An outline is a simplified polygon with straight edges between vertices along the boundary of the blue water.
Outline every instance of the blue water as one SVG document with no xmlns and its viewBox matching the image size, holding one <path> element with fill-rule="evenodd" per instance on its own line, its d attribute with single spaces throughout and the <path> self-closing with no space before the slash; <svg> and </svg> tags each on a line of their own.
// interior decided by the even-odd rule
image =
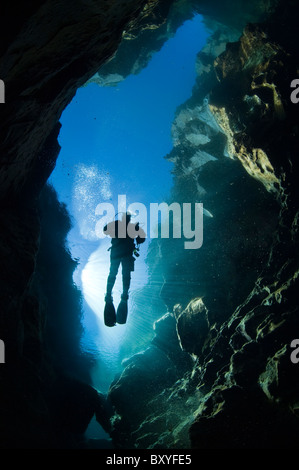
<svg viewBox="0 0 299 470">
<path fill-rule="evenodd" d="M 199 15 L 183 24 L 177 32 L 151 60 L 147 67 L 137 75 L 130 76 L 115 87 L 102 87 L 92 83 L 80 89 L 61 117 L 62 128 L 58 139 L 62 148 L 55 170 L 50 179 L 58 194 L 59 200 L 65 203 L 75 223 L 69 235 L 68 241 L 72 256 L 80 261 L 74 279 L 84 294 L 84 319 L 85 333 L 82 346 L 97 355 L 105 370 L 106 385 L 98 384 L 99 388 L 109 384 L 121 361 L 120 353 L 122 342 L 135 341 L 130 336 L 130 325 L 109 329 L 104 326 L 102 317 L 104 296 L 109 265 L 108 241 L 97 239 L 95 235 L 95 207 L 102 202 L 110 202 L 116 207 L 118 194 L 125 194 L 129 202 L 141 202 L 147 206 L 151 202 L 162 202 L 167 196 L 172 185 L 171 164 L 163 158 L 172 149 L 171 128 L 176 108 L 190 97 L 196 76 L 195 67 L 196 55 L 206 43 L 207 34 Z M 132 281 L 132 289 L 140 288 L 146 282 L 147 274 L 145 261 L 146 247 L 143 247 Z M 121 287 L 119 279 L 116 288 L 116 298 L 120 293 Z M 100 375 L 95 368 L 95 380 Z"/>
</svg>

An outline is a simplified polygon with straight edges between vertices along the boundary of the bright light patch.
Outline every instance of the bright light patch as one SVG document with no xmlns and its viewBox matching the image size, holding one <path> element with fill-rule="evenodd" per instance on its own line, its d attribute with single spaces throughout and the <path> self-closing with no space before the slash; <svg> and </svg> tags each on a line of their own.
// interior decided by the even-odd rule
<svg viewBox="0 0 299 470">
<path fill-rule="evenodd" d="M 104 307 L 105 303 L 104 299 L 105 297 L 107 280 L 110 266 L 110 251 L 107 250 L 110 246 L 111 242 L 109 238 L 102 240 L 102 241 L 98 249 L 91 254 L 86 265 L 85 266 L 82 271 L 81 277 L 83 294 L 86 301 L 89 306 L 99 319 L 100 324 L 104 325 L 103 316 Z M 145 251 L 142 256 L 135 261 L 135 269 L 131 275 L 131 286 L 129 300 L 134 290 L 139 289 L 146 284 L 148 276 L 144 258 L 146 251 Z M 113 296 L 114 304 L 117 306 L 121 298 L 122 288 L 122 269 L 120 266 L 113 292 Z M 105 331 L 111 331 L 110 328 L 105 327 Z"/>
<path fill-rule="evenodd" d="M 111 328 L 104 325 L 104 316 L 105 298 L 107 279 L 109 273 L 110 263 L 110 251 L 108 251 L 111 242 L 109 238 L 102 240 L 98 248 L 90 256 L 81 274 L 82 291 L 86 302 L 96 317 L 96 326 L 98 330 L 96 334 L 94 323 L 88 321 L 85 312 L 85 333 L 82 346 L 84 350 L 93 350 L 94 354 L 102 360 L 104 364 L 109 365 L 110 372 L 117 371 L 123 359 L 122 346 L 127 345 L 131 342 L 130 331 L 133 325 L 134 312 L 136 307 L 134 300 L 134 292 L 140 289 L 146 284 L 148 277 L 147 270 L 144 259 L 147 250 L 135 261 L 135 269 L 132 273 L 131 278 L 131 288 L 129 292 L 128 310 L 129 310 L 127 325 L 117 325 Z M 120 266 L 113 292 L 113 300 L 116 310 L 121 298 L 122 288 L 122 271 Z M 97 338 L 97 344 L 94 343 L 94 338 Z"/>
<path fill-rule="evenodd" d="M 110 257 L 108 250 L 110 245 L 110 241 L 107 237 L 100 245 L 98 249 L 91 254 L 87 263 L 82 271 L 81 277 L 84 297 L 86 301 L 95 314 L 102 320 L 103 315 L 104 301 L 107 279 L 109 273 Z M 121 283 L 121 268 L 114 288 L 114 300 L 118 300 L 118 296 L 120 299 Z"/>
<path fill-rule="evenodd" d="M 116 368 L 122 358 L 119 357 L 120 347 L 126 335 L 126 325 L 118 325 L 108 329 L 104 324 L 104 319 L 103 315 L 105 304 L 104 297 L 105 299 L 106 284 L 109 271 L 110 261 L 109 253 L 107 250 L 111 242 L 108 239 L 103 241 L 97 250 L 92 253 L 82 271 L 81 278 L 84 298 L 91 310 L 95 313 L 97 322 L 98 334 L 98 344 L 95 346 L 97 350 L 96 352 L 99 358 L 110 365 L 112 370 Z M 120 299 L 121 289 L 121 269 L 117 279 L 114 290 L 115 294 L 113 297 L 116 309 Z M 94 337 L 94 331 L 89 332 L 87 326 L 88 322 L 85 322 L 85 342 L 88 342 L 89 338 Z M 84 349 L 88 349 L 88 343 L 83 345 Z"/>
<path fill-rule="evenodd" d="M 164 307 L 160 301 L 161 276 L 157 277 L 152 289 L 147 289 L 147 269 L 145 261 L 149 240 L 142 245 L 132 276 L 128 307 L 129 311 L 127 324 L 109 328 L 105 326 L 103 317 L 105 292 L 110 263 L 109 239 L 99 240 L 95 232 L 96 224 L 100 217 L 95 214 L 96 207 L 102 202 L 112 203 L 116 209 L 117 195 L 126 193 L 128 205 L 131 201 L 140 201 L 148 206 L 152 202 L 160 202 L 166 199 L 172 184 L 171 163 L 162 158 L 172 150 L 171 128 L 177 107 L 191 96 L 196 77 L 195 63 L 197 54 L 206 42 L 207 33 L 200 16 L 196 15 L 193 20 L 184 23 L 173 38 L 169 40 L 138 75 L 130 75 L 116 87 L 102 87 L 92 84 L 78 89 L 76 95 L 61 117 L 62 128 L 59 138 L 61 153 L 50 180 L 58 193 L 60 201 L 65 203 L 75 225 L 67 239 L 72 256 L 80 262 L 74 276 L 84 296 L 82 322 L 84 329 L 81 345 L 84 352 L 91 353 L 97 364 L 92 374 L 93 381 L 98 389 L 107 389 L 118 372 L 121 360 L 131 355 L 133 350 L 141 350 L 148 342 L 148 337 L 152 335 L 152 321 L 164 313 Z M 120 269 L 113 292 L 114 303 L 116 308 L 122 291 L 122 278 Z"/>
</svg>

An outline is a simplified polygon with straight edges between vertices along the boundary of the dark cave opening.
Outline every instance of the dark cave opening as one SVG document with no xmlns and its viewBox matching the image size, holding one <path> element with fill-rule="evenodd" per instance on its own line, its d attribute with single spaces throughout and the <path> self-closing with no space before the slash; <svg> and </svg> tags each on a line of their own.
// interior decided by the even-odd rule
<svg viewBox="0 0 299 470">
<path fill-rule="evenodd" d="M 126 365 L 129 357 L 135 354 L 145 354 L 153 342 L 157 341 L 155 321 L 172 313 L 176 305 L 180 303 L 180 310 L 185 309 L 192 298 L 203 298 L 208 312 L 208 323 L 211 330 L 223 322 L 251 291 L 266 262 L 278 221 L 279 207 L 260 182 L 256 182 L 244 169 L 239 161 L 233 159 L 228 150 L 227 136 L 209 109 L 209 102 L 206 96 L 206 82 L 201 77 L 201 67 L 205 68 L 213 56 L 213 48 L 218 52 L 225 49 L 226 41 L 237 40 L 241 32 L 217 25 L 216 30 L 207 43 L 197 50 L 197 77 L 192 86 L 192 94 L 185 103 L 177 107 L 172 125 L 172 138 L 175 144 L 166 157 L 173 166 L 173 186 L 166 197 L 169 202 L 189 203 L 202 202 L 208 215 L 204 220 L 204 247 L 200 250 L 184 250 L 181 240 L 155 240 L 150 242 L 145 262 L 149 271 L 148 278 L 138 288 L 132 307 L 133 324 L 125 335 L 115 330 L 106 344 L 105 330 L 97 333 L 98 319 L 91 319 L 103 313 L 103 302 L 93 310 L 94 303 L 86 302 L 84 280 L 92 284 L 92 291 L 99 297 L 100 284 L 105 285 L 105 278 L 97 273 L 103 269 L 103 258 L 109 263 L 102 250 L 88 259 L 85 246 L 80 252 L 87 261 L 86 266 L 81 268 L 81 280 L 77 283 L 83 294 L 83 310 L 87 316 L 82 326 L 85 343 L 77 337 L 84 359 L 85 353 L 90 361 L 90 384 L 103 393 L 107 393 Z M 82 204 L 90 212 L 95 206 L 94 184 L 104 187 L 101 195 L 112 201 L 111 181 L 114 167 L 119 171 L 120 163 L 118 159 L 121 152 L 117 145 L 114 153 L 105 147 L 99 151 L 108 154 L 109 161 L 115 160 L 113 165 L 95 169 L 94 160 L 83 168 L 81 163 L 68 162 L 67 151 L 62 155 L 59 171 L 54 172 L 53 181 L 62 187 L 67 205 L 79 219 L 83 215 Z M 180 342 L 188 352 L 199 354 L 203 345 L 199 340 L 205 328 L 201 322 L 194 338 L 191 332 L 178 335 Z M 112 62 L 110 76 L 108 64 L 100 72 L 89 82 L 110 84 L 117 88 L 124 78 Z M 74 248 L 73 253 L 89 241 L 89 236 L 85 236 L 80 227 L 76 229 L 70 245 Z M 66 196 L 66 178 L 75 173 L 77 169 L 72 197 Z M 160 76 L 163 77 L 162 67 L 169 67 L 164 56 L 157 65 Z M 183 351 L 182 372 L 186 372 L 191 365 Z M 83 144 L 82 153 L 90 154 L 85 142 L 94 138 L 90 131 Z M 129 154 L 137 154 L 138 150 L 129 150 L 126 165 L 131 166 Z M 94 121 L 99 120 L 94 106 L 91 112 Z M 186 50 L 188 39 L 182 38 L 182 49 Z M 141 87 L 149 93 L 149 85 L 145 82 Z M 122 135 L 123 131 L 116 128 L 111 133 Z M 91 248 L 96 247 L 97 241 L 91 237 Z M 76 238 L 79 231 L 83 236 L 78 244 Z M 178 62 L 177 49 L 173 50 L 174 59 Z M 188 349 L 197 336 L 198 344 Z M 211 105 L 215 105 L 216 94 L 210 100 Z M 101 123 L 109 137 L 107 124 Z M 120 59 L 120 68 L 128 66 Z M 158 163 L 153 163 L 155 170 L 159 172 Z M 115 186 L 118 190 L 121 185 L 116 179 Z M 88 327 L 92 334 L 92 342 L 88 336 Z M 142 319 L 138 319 L 140 309 L 143 313 Z M 72 140 L 73 128 L 68 131 Z M 153 194 L 144 196 L 150 201 Z M 137 171 L 145 172 L 142 165 Z M 74 204 L 76 190 L 79 195 Z M 104 107 L 109 110 L 109 100 Z M 78 265 L 83 264 L 78 255 Z M 93 229 L 85 226 L 85 232 Z M 138 178 L 138 173 L 133 170 L 134 176 Z M 158 108 L 154 107 L 152 113 L 156 113 Z M 128 188 L 129 179 L 123 187 Z M 97 187 L 95 193 L 99 198 L 99 192 Z M 211 55 L 207 60 L 207 49 Z M 74 339 L 74 335 L 70 331 L 70 338 Z M 91 111 L 83 109 L 82 114 Z M 170 332 L 174 326 L 170 322 Z M 142 277 L 141 270 L 136 274 Z M 74 147 L 80 147 L 79 141 Z M 113 367 L 115 359 L 118 365 Z M 129 102 L 133 106 L 132 97 Z M 63 336 L 64 326 L 61 330 Z"/>
<path fill-rule="evenodd" d="M 49 80 L 44 90 L 24 80 L 20 100 L 33 100 L 28 119 L 23 120 L 24 107 L 20 112 L 14 132 L 28 125 L 20 141 L 22 154 L 9 147 L 10 135 L 4 140 L 4 148 L 17 155 L 15 166 L 19 162 L 18 178 L 6 173 L 8 167 L 4 164 L 2 192 L 10 203 L 3 213 L 2 244 L 7 275 L 3 277 L 3 311 L 0 332 L 5 332 L 6 358 L 14 358 L 14 364 L 3 370 L 4 386 L 1 390 L 1 413 L 9 418 L 0 427 L 3 447 L 144 449 L 159 448 L 175 449 L 273 447 L 292 447 L 296 441 L 296 381 L 288 356 L 288 345 L 296 328 L 296 196 L 294 185 L 296 134 L 294 124 L 294 110 L 287 95 L 287 81 L 295 69 L 289 30 L 284 36 L 283 25 L 291 16 L 292 1 L 288 2 L 289 10 L 277 2 L 215 2 L 169 2 L 167 17 L 157 3 L 150 21 L 147 16 L 130 25 L 119 42 L 121 27 L 115 29 L 119 44 L 114 56 L 97 70 L 92 60 L 77 59 Z M 119 160 L 111 153 L 101 168 L 93 166 L 95 155 L 88 156 L 88 149 L 75 143 L 72 151 L 85 156 L 84 161 L 66 163 L 64 143 L 55 167 L 61 171 L 61 186 L 67 195 L 69 179 L 75 175 L 76 204 L 63 203 L 53 187 L 46 185 L 40 193 L 37 214 L 34 199 L 52 171 L 59 151 L 57 142 L 58 124 L 52 131 L 34 163 L 21 160 L 34 146 L 50 122 L 54 122 L 68 100 L 64 89 L 73 88 L 73 102 L 79 99 L 74 90 L 113 85 L 114 91 L 141 73 L 183 22 L 195 17 L 202 14 L 210 35 L 196 53 L 196 73 L 190 95 L 179 97 L 171 121 L 171 139 L 158 156 L 170 178 L 167 185 L 155 162 L 154 168 L 146 167 L 146 178 L 129 198 L 129 202 L 141 200 L 145 188 L 157 189 L 155 203 L 161 196 L 169 203 L 189 204 L 204 203 L 203 246 L 197 250 L 186 250 L 182 239 L 152 239 L 143 255 L 147 273 L 133 297 L 134 309 L 129 334 L 121 337 L 116 331 L 106 342 L 105 332 L 97 333 L 98 319 L 89 300 L 100 296 L 97 285 L 104 283 L 107 273 L 98 265 L 101 258 L 107 269 L 107 247 L 97 254 L 98 241 L 91 237 L 87 251 L 84 236 L 77 245 L 69 234 L 83 233 L 73 224 L 83 205 L 93 213 L 99 196 L 89 198 L 96 186 L 103 200 L 110 201 L 125 190 L 125 183 L 132 186 L 145 165 L 137 151 L 125 149 L 133 160 Z M 148 138 L 130 135 L 123 129 L 112 143 L 118 153 L 123 152 L 123 142 L 131 138 L 151 149 L 157 129 L 147 127 Z M 105 113 L 94 114 L 98 104 L 94 96 L 90 101 L 91 112 L 86 127 L 89 140 L 98 118 L 106 134 L 104 114 L 109 112 L 109 100 L 105 104 Z M 87 69 L 91 63 L 94 74 L 77 83 L 76 75 Z M 13 194 L 19 191 L 25 202 L 16 211 Z M 163 107 L 160 96 L 160 107 L 152 101 L 153 124 Z M 33 126 L 32 116 L 39 113 L 39 103 L 46 114 Z M 20 86 L 20 82 L 12 78 L 7 97 Z M 115 171 L 123 174 L 124 182 L 114 176 L 115 186 L 111 192 L 115 158 Z M 82 312 L 86 307 L 92 315 L 87 323 L 82 322 Z M 84 234 L 90 233 L 90 221 L 83 221 Z M 138 108 L 132 100 L 127 104 L 138 116 Z M 87 58 L 95 46 L 93 40 L 85 52 Z M 114 46 L 101 50 L 106 59 Z M 75 71 L 67 86 L 62 80 Z M 91 343 L 85 333 L 88 329 L 93 334 Z M 25 138 L 32 130 L 36 129 L 31 140 Z M 165 131 L 162 126 L 158 134 L 161 140 Z M 6 109 L 13 114 L 14 103 Z M 11 121 L 7 120 L 3 133 Z"/>
<path fill-rule="evenodd" d="M 160 312 L 153 312 L 143 304 L 150 300 L 146 295 L 142 300 L 142 289 L 147 281 L 146 253 L 151 240 L 148 229 L 148 241 L 142 249 L 132 277 L 132 321 L 126 327 L 126 331 L 108 331 L 103 324 L 104 297 L 109 265 L 109 241 L 99 239 L 95 233 L 96 222 L 95 209 L 100 202 L 114 204 L 116 214 L 119 195 L 125 194 L 127 204 L 143 203 L 150 214 L 150 204 L 164 201 L 172 185 L 171 164 L 163 157 L 171 148 L 171 126 L 176 108 L 180 102 L 189 97 L 195 81 L 195 62 L 196 54 L 206 42 L 206 33 L 200 16 L 186 22 L 176 33 L 136 76 L 129 77 L 112 87 L 100 88 L 92 83 L 83 88 L 76 96 L 63 117 L 60 141 L 62 148 L 60 158 L 50 180 L 58 194 L 59 199 L 64 202 L 72 217 L 74 225 L 68 239 L 68 244 L 72 257 L 78 260 L 79 266 L 74 278 L 83 296 L 85 316 L 85 339 L 83 338 L 83 350 L 89 351 L 105 363 L 107 386 L 119 369 L 122 360 L 133 351 L 140 350 L 152 336 L 152 324 L 164 311 L 162 302 L 159 308 Z M 115 291 L 116 303 L 120 296 L 121 282 L 117 282 Z M 114 72 L 104 79 L 108 83 L 121 75 Z M 136 303 L 146 309 L 140 319 Z M 95 79 L 99 82 L 100 71 Z"/>
</svg>

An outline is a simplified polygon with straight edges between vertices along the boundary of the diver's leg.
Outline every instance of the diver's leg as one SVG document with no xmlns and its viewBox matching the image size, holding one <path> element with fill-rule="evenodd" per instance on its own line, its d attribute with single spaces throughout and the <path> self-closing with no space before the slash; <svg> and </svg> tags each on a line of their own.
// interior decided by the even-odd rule
<svg viewBox="0 0 299 470">
<path fill-rule="evenodd" d="M 112 292 L 116 279 L 120 263 L 120 258 L 111 258 L 110 263 L 110 269 L 107 281 L 106 294 L 105 300 L 110 300 L 112 297 Z"/>
<path fill-rule="evenodd" d="M 130 286 L 131 278 L 131 272 L 129 271 L 125 271 L 122 276 L 123 284 L 123 290 L 121 298 L 124 300 L 127 300 Z"/>
<path fill-rule="evenodd" d="M 116 322 L 120 324 L 125 324 L 127 319 L 128 309 L 128 304 L 127 304 L 131 278 L 131 273 L 134 269 L 134 258 L 125 257 L 127 258 L 122 259 L 122 271 L 123 291 L 121 297 L 121 301 L 118 307 L 116 315 Z"/>
<path fill-rule="evenodd" d="M 122 274 L 123 290 L 122 297 L 123 301 L 128 299 L 128 294 L 130 286 L 131 280 L 131 273 L 134 269 L 134 258 L 132 257 L 127 257 L 122 260 Z"/>
<path fill-rule="evenodd" d="M 104 318 L 104 322 L 106 326 L 111 327 L 115 326 L 116 322 L 116 314 L 112 298 L 112 290 L 114 286 L 118 270 L 120 263 L 120 259 L 116 258 L 111 258 L 110 266 L 110 270 L 107 281 L 107 288 L 105 298 Z"/>
</svg>

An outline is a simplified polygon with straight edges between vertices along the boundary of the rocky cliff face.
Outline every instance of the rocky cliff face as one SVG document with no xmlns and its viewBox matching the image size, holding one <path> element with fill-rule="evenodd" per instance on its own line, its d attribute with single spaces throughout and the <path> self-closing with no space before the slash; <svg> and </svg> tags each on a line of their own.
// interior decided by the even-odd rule
<svg viewBox="0 0 299 470">
<path fill-rule="evenodd" d="M 248 25 L 239 40 L 226 44 L 225 30 L 221 29 L 198 56 L 198 77 L 192 98 L 178 109 L 173 126 L 174 150 L 167 156 L 174 164 L 174 188 L 170 201 L 191 202 L 202 201 L 212 216 L 204 218 L 204 241 L 201 250 L 184 250 L 182 240 L 166 241 L 162 240 L 152 243 L 149 260 L 154 281 L 163 282 L 162 297 L 170 312 L 155 324 L 155 339 L 145 353 L 132 358 L 121 376 L 111 387 L 110 398 L 116 410 L 113 434 L 116 444 L 122 447 L 153 448 L 292 448 L 298 444 L 297 421 L 297 398 L 298 386 L 296 366 L 290 359 L 290 344 L 298 328 L 296 290 L 298 267 L 297 231 L 298 193 L 294 178 L 297 173 L 296 148 L 298 119 L 295 108 L 290 99 L 290 84 L 296 73 L 296 52 L 292 38 L 294 7 L 292 3 L 282 5 L 266 22 Z M 141 394 L 135 382 L 141 383 L 146 395 Z"/>
<path fill-rule="evenodd" d="M 298 267 L 298 201 L 296 145 L 298 138 L 297 108 L 290 100 L 290 82 L 297 77 L 296 24 L 296 2 L 238 1 L 146 2 L 114 2 L 32 2 L 28 5 L 10 2 L 1 18 L 1 25 L 6 34 L 0 46 L 0 77 L 6 83 L 6 104 L 1 106 L 0 150 L 1 214 L 0 246 L 2 255 L 0 337 L 5 342 L 7 363 L 0 367 L 1 446 L 5 448 L 24 447 L 42 448 L 86 446 L 81 438 L 93 414 L 110 435 L 116 447 L 141 448 L 291 448 L 297 446 L 298 408 L 296 366 L 290 360 L 290 344 L 298 329 L 296 292 Z M 106 398 L 82 381 L 88 382 L 88 362 L 73 354 L 78 345 L 80 294 L 72 291 L 73 337 L 64 336 L 64 299 L 59 290 L 61 276 L 70 281 L 75 265 L 63 247 L 69 219 L 49 188 L 42 190 L 59 154 L 57 139 L 60 114 L 80 86 L 90 79 L 99 79 L 99 69 L 116 51 L 123 33 L 133 47 L 123 42 L 114 59 L 105 65 L 103 76 L 106 81 L 138 70 L 185 18 L 190 17 L 193 8 L 203 13 L 213 33 L 206 47 L 198 55 L 197 67 L 198 77 L 191 99 L 179 108 L 173 126 L 173 151 L 166 157 L 174 163 L 174 186 L 170 201 L 193 202 L 201 200 L 211 216 L 204 217 L 204 246 L 198 250 L 185 250 L 180 240 L 174 240 L 171 246 L 161 239 L 152 243 L 148 258 L 152 279 L 163 283 L 161 296 L 169 312 L 154 324 L 154 338 L 146 351 L 129 358 L 120 377 L 116 378 Z M 52 233 L 49 215 L 62 223 L 59 235 Z M 65 369 L 74 370 L 80 365 L 79 379 L 65 376 Z M 57 256 L 60 262 L 53 285 L 50 276 Z M 63 365 L 59 360 L 64 341 L 69 339 Z M 133 40 L 142 31 L 142 55 Z M 44 256 L 45 243 L 53 248 L 51 260 Z M 54 341 L 53 332 L 59 319 L 61 333 Z M 123 53 L 130 55 L 129 68 L 123 59 Z M 66 292 L 74 288 L 66 281 Z"/>
<path fill-rule="evenodd" d="M 55 306 L 51 303 L 61 291 L 57 284 L 47 285 L 49 270 L 49 259 L 43 260 L 42 244 L 51 237 L 53 244 L 60 242 L 58 250 L 64 260 L 64 268 L 57 267 L 56 275 L 64 271 L 68 291 L 72 280 L 74 264 L 64 249 L 64 229 L 69 224 L 55 197 L 50 198 L 52 204 L 38 204 L 39 195 L 54 167 L 60 149 L 57 141 L 60 125 L 58 121 L 63 110 L 73 97 L 78 87 L 84 84 L 117 49 L 124 31 L 134 27 L 152 13 L 156 6 L 156 1 L 79 1 L 52 1 L 14 2 L 6 3 L 1 14 L 0 76 L 5 84 L 5 104 L 1 104 L 0 155 L 0 181 L 1 227 L 0 236 L 1 258 L 0 335 L 5 344 L 6 365 L 1 365 L 0 416 L 0 441 L 2 447 L 53 447 L 61 445 L 75 445 L 70 436 L 85 429 L 96 408 L 93 390 L 79 385 L 76 393 L 64 377 L 60 378 L 61 366 L 65 359 L 72 370 L 75 364 L 67 341 L 69 351 L 63 361 L 56 355 L 63 354 L 64 339 L 62 332 L 50 341 L 52 345 L 49 357 L 45 330 L 55 319 Z M 62 223 L 60 238 L 45 232 L 40 216 L 45 208 L 44 220 L 60 215 Z M 42 294 L 42 303 L 36 293 L 37 276 L 40 281 L 39 289 Z M 56 422 L 64 423 L 62 434 L 57 435 Z M 78 408 L 83 393 L 89 403 Z M 73 404 L 64 416 L 65 404 Z M 73 301 L 81 302 L 75 292 Z M 66 319 L 59 318 L 60 327 Z M 82 377 L 89 374 L 87 369 Z"/>
</svg>

